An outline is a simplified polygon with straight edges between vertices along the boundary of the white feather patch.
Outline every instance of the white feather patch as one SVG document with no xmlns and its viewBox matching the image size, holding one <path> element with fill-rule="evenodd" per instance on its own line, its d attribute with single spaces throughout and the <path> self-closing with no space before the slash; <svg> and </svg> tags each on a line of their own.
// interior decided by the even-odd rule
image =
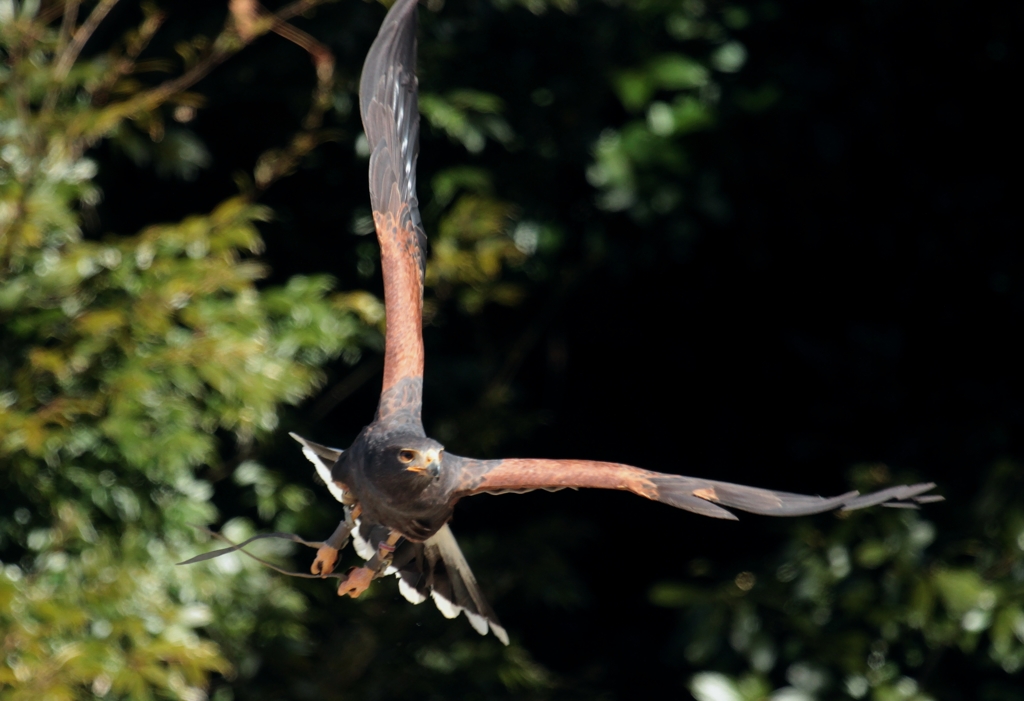
<svg viewBox="0 0 1024 701">
<path fill-rule="evenodd" d="M 490 622 L 490 627 L 492 632 L 504 645 L 508 646 L 510 643 L 509 637 L 507 631 L 501 626 L 493 622 Z"/>
<path fill-rule="evenodd" d="M 334 498 L 340 502 L 343 500 L 344 492 L 333 480 L 331 476 L 331 466 L 311 448 L 306 440 L 296 434 L 292 433 L 290 435 L 301 444 L 303 455 L 313 464 L 319 477 L 323 481 Z M 331 450 L 337 450 L 340 455 L 343 451 L 336 449 Z"/>
<path fill-rule="evenodd" d="M 449 619 L 453 619 L 457 617 L 462 609 L 453 603 L 441 596 L 435 591 L 431 591 L 431 596 L 442 615 Z"/>
<path fill-rule="evenodd" d="M 374 549 L 360 534 L 361 524 L 359 518 L 355 519 L 355 527 L 352 532 L 352 536 L 353 546 L 359 556 L 366 560 L 370 559 L 376 554 Z"/>
<path fill-rule="evenodd" d="M 486 635 L 489 627 L 488 621 L 482 616 L 471 612 L 463 608 L 463 611 L 469 621 L 470 625 L 481 635 Z"/>
<path fill-rule="evenodd" d="M 413 604 L 418 604 L 422 603 L 426 600 L 426 596 L 410 585 L 403 579 L 399 576 L 399 591 L 406 600 Z"/>
</svg>

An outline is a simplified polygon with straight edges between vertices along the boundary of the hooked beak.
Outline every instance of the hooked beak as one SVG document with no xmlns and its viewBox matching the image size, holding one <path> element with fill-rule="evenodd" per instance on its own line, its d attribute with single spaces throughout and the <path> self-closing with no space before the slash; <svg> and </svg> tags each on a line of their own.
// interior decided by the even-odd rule
<svg viewBox="0 0 1024 701">
<path fill-rule="evenodd" d="M 406 470 L 416 473 L 428 473 L 432 478 L 438 476 L 440 472 L 440 463 L 442 450 L 435 449 L 431 449 L 419 453 L 418 459 L 406 467 Z"/>
</svg>

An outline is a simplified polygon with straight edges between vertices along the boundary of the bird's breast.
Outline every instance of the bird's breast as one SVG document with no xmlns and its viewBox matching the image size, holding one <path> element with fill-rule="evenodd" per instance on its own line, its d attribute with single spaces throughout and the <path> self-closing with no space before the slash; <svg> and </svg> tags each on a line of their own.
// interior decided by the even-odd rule
<svg viewBox="0 0 1024 701">
<path fill-rule="evenodd" d="M 445 489 L 435 481 L 424 487 L 387 480 L 376 480 L 366 475 L 357 478 L 354 474 L 350 490 L 360 505 L 365 518 L 398 531 L 411 540 L 422 541 L 433 535 L 452 517 L 453 501 Z"/>
</svg>

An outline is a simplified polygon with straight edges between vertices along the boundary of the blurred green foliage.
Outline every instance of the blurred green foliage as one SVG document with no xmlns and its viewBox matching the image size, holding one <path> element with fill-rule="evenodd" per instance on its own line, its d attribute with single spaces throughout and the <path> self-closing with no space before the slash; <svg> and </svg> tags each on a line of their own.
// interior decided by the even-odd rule
<svg viewBox="0 0 1024 701">
<path fill-rule="evenodd" d="M 745 61 L 745 49 L 739 41 L 730 39 L 722 17 L 700 2 L 679 3 L 640 3 L 637 12 L 650 21 L 661 21 L 668 33 L 678 39 L 691 42 L 688 48 L 703 53 L 699 58 L 677 51 L 652 55 L 642 65 L 616 71 L 611 76 L 612 85 L 624 108 L 635 117 L 616 129 L 606 129 L 595 146 L 595 158 L 587 172 L 588 181 L 599 191 L 598 205 L 607 211 L 628 211 L 637 222 L 648 223 L 678 210 L 684 192 L 680 186 L 694 170 L 683 138 L 688 134 L 713 127 L 721 90 L 712 69 L 730 73 L 739 70 Z"/>
<path fill-rule="evenodd" d="M 727 582 L 708 576 L 708 563 L 696 563 L 696 583 L 661 583 L 651 590 L 652 603 L 681 611 L 680 653 L 695 667 L 724 658 L 745 671 L 732 674 L 708 673 L 695 676 L 690 689 L 699 701 L 754 700 L 767 697 L 800 700 L 837 697 L 924 701 L 937 698 L 924 689 L 946 654 L 956 651 L 975 657 L 981 669 L 993 665 L 1013 676 L 1024 664 L 1024 552 L 1019 541 L 1023 532 L 1020 518 L 993 519 L 981 502 L 962 539 L 946 541 L 941 553 L 934 553 L 935 525 L 917 511 L 850 514 L 826 530 L 801 523 L 788 547 L 762 576 L 746 570 Z M 1005 507 L 1015 497 L 1017 465 L 1004 464 L 996 468 L 986 490 L 989 499 L 1001 492 Z M 1017 685 L 1007 677 L 1004 684 L 977 685 L 987 698 L 1011 698 Z M 878 465 L 859 469 L 858 479 L 865 488 L 887 477 Z M 789 685 L 772 691 L 771 671 L 783 668 Z"/>
<path fill-rule="evenodd" d="M 260 665 L 257 649 L 266 638 L 305 639 L 302 614 L 307 605 L 288 581 L 236 556 L 209 567 L 174 568 L 181 557 L 209 546 L 197 527 L 218 521 L 210 480 L 232 474 L 264 522 L 289 531 L 314 497 L 251 459 L 225 461 L 224 455 L 248 456 L 255 442 L 278 428 L 280 407 L 308 397 L 324 379 L 320 366 L 343 353 L 357 360 L 361 346 L 379 347 L 384 318 L 379 300 L 364 291 L 331 295 L 331 279 L 295 276 L 280 286 L 258 286 L 268 269 L 257 257 L 263 247 L 257 225 L 274 215 L 244 194 L 176 223 L 152 225 L 135 235 L 82 236 L 82 221 L 102 197 L 89 149 L 107 137 L 136 163 L 189 180 L 210 161 L 205 147 L 185 128 L 164 126 L 167 111 L 200 106 L 201 99 L 187 92 L 189 71 L 216 63 L 218 46 L 241 47 L 230 22 L 216 39 L 199 38 L 177 45 L 185 74 L 153 88 L 137 78 L 151 70 L 172 71 L 173 61 L 135 60 L 162 23 L 164 14 L 146 5 L 144 23 L 107 51 L 82 59 L 78 53 L 112 3 L 100 3 L 76 29 L 77 3 L 2 2 L 0 12 L 0 302 L 0 456 L 5 506 L 0 516 L 0 635 L 3 641 L 0 693 L 4 698 L 203 698 L 211 674 L 252 676 Z M 485 300 L 514 302 L 518 292 L 497 282 L 502 264 L 523 259 L 510 236 L 513 209 L 474 186 L 448 212 L 430 269 L 434 285 L 476 285 L 462 296 L 465 308 L 478 310 Z M 431 101 L 428 116 L 472 151 L 483 137 L 509 139 L 509 129 L 494 115 L 477 127 L 463 112 L 496 113 L 500 107 L 493 97 L 469 92 Z M 534 685 L 545 678 L 520 652 L 501 677 L 509 686 Z M 237 518 L 223 527 L 235 539 L 252 535 L 250 522 Z M 469 663 L 475 652 L 444 663 L 440 653 L 424 653 L 438 669 Z M 274 149 L 257 164 L 255 182 L 268 161 L 282 158 Z M 286 555 L 289 549 L 267 544 L 263 554 Z"/>
<path fill-rule="evenodd" d="M 254 255 L 262 248 L 257 224 L 272 215 L 267 208 L 240 196 L 177 223 L 150 226 L 138 234 L 83 238 L 81 223 L 102 195 L 94 183 L 98 164 L 85 153 L 102 134 L 131 134 L 140 126 L 152 137 L 163 135 L 161 107 L 181 99 L 180 90 L 150 104 L 138 100 L 148 92 L 132 77 L 140 36 L 153 32 L 152 13 L 122 46 L 84 60 L 76 57 L 87 32 L 56 21 L 62 7 L 4 1 L 0 5 L 0 249 L 0 447 L 4 507 L 0 517 L 0 548 L 5 564 L 0 575 L 0 614 L 5 662 L 0 668 L 0 693 L 6 698 L 200 698 L 212 672 L 232 676 L 257 638 L 283 630 L 302 634 L 294 616 L 306 606 L 287 583 L 246 562 L 210 569 L 175 569 L 173 563 L 206 541 L 195 528 L 215 521 L 211 484 L 198 476 L 199 469 L 222 470 L 226 446 L 242 451 L 277 427 L 279 406 L 307 397 L 323 379 L 318 366 L 377 333 L 344 298 L 330 298 L 330 279 L 297 277 L 278 287 L 256 287 L 266 268 Z M 308 490 L 275 484 L 270 502 L 259 479 L 249 479 L 260 499 L 260 515 L 285 521 L 312 501 Z M 207 155 L 191 138 L 162 138 L 158 163 L 183 176 L 204 165 Z M 236 474 L 252 476 L 262 469 L 249 461 Z"/>
</svg>

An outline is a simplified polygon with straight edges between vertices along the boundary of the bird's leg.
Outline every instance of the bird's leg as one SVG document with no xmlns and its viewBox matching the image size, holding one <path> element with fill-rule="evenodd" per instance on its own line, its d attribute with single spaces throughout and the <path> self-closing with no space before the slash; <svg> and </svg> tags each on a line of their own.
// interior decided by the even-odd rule
<svg viewBox="0 0 1024 701">
<path fill-rule="evenodd" d="M 379 576 L 391 565 L 396 547 L 402 536 L 398 531 L 391 530 L 386 540 L 379 543 L 377 551 L 372 559 L 367 562 L 367 566 L 375 571 L 375 576 Z"/>
<path fill-rule="evenodd" d="M 356 520 L 361 513 L 361 507 L 358 503 L 354 502 L 351 504 L 346 504 L 344 508 L 344 513 L 345 515 L 344 522 L 349 527 L 350 531 L 355 531 L 358 527 Z"/>
<path fill-rule="evenodd" d="M 351 499 L 350 492 L 346 490 L 345 495 L 346 499 L 344 508 L 345 518 L 338 526 L 332 535 L 318 550 L 317 555 L 311 567 L 312 573 L 325 577 L 335 569 L 339 556 L 339 551 L 347 546 L 351 532 L 357 527 L 355 521 L 361 510 L 357 502 Z"/>
<path fill-rule="evenodd" d="M 382 574 L 391 563 L 395 549 L 402 536 L 398 531 L 392 530 L 389 534 L 388 538 L 379 544 L 377 551 L 371 559 L 367 561 L 366 566 L 353 568 L 339 586 L 338 596 L 347 595 L 353 598 L 360 596 L 369 586 L 372 580 Z"/>
<path fill-rule="evenodd" d="M 324 578 L 335 569 L 339 556 L 339 551 L 347 546 L 352 528 L 346 508 L 346 519 L 341 522 L 327 541 L 318 549 L 316 557 L 311 566 L 311 572 Z"/>
</svg>

